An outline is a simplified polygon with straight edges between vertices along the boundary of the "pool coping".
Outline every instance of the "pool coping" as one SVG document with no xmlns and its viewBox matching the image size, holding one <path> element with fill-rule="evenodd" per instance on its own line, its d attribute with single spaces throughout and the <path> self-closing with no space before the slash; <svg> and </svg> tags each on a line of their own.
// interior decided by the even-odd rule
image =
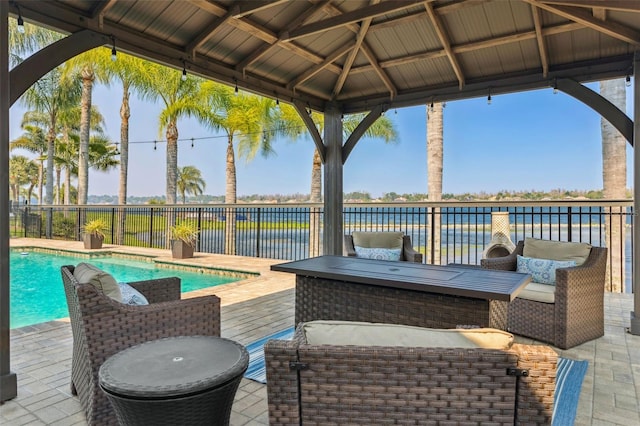
<svg viewBox="0 0 640 426">
<path fill-rule="evenodd" d="M 97 250 L 94 252 L 78 251 L 70 249 L 58 248 L 45 248 L 37 246 L 26 246 L 11 247 L 10 252 L 23 252 L 30 251 L 39 253 L 65 255 L 82 259 L 104 258 L 111 257 L 122 259 L 127 259 L 150 263 L 153 263 L 157 268 L 169 270 L 180 270 L 195 273 L 216 275 L 235 278 L 246 279 L 257 277 L 261 275 L 259 272 L 240 270 L 202 265 L 196 265 L 179 262 L 175 262 L 161 259 L 158 255 L 125 253 L 108 249 L 104 250 Z"/>
</svg>

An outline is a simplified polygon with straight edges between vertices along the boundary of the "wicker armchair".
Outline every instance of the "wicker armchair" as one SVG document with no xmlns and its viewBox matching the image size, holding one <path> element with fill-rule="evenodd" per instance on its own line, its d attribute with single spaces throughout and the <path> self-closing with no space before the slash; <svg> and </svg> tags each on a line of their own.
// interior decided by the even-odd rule
<svg viewBox="0 0 640 426">
<path fill-rule="evenodd" d="M 402 235 L 403 242 L 403 246 L 400 257 L 400 261 L 408 261 L 413 262 L 422 263 L 423 259 L 423 254 L 416 251 L 412 246 L 411 237 L 407 235 Z M 346 256 L 351 256 L 355 257 L 356 253 L 352 235 L 344 235 L 344 251 Z"/>
<path fill-rule="evenodd" d="M 71 380 L 71 391 L 73 395 L 78 395 L 89 425 L 118 425 L 117 419 L 110 403 L 98 384 L 98 372 L 100 367 L 108 357 L 122 350 L 137 344 L 161 338 L 185 335 L 201 335 L 220 336 L 220 299 L 214 295 L 181 300 L 180 278 L 168 278 L 128 283 L 148 298 L 149 306 L 133 306 L 122 304 L 110 298 L 90 284 L 79 283 L 73 276 L 74 266 L 63 266 L 61 270 L 69 311 L 73 337 L 73 350 Z"/>
<path fill-rule="evenodd" d="M 500 425 L 531 424 L 543 425 L 551 423 L 557 364 L 557 354 L 548 346 L 513 344 L 509 350 L 448 348 L 316 345 L 307 345 L 302 322 L 297 328 L 292 341 L 270 340 L 265 345 L 269 425 L 361 424 L 489 424 Z M 528 374 L 517 377 L 507 374 L 508 370 Z"/>
<path fill-rule="evenodd" d="M 507 331 L 550 343 L 561 349 L 567 349 L 604 335 L 604 295 L 607 253 L 607 248 L 592 247 L 587 259 L 581 266 L 557 269 L 554 303 L 546 303 L 517 297 L 508 306 Z M 514 251 L 508 256 L 481 260 L 482 267 L 491 269 L 516 270 L 517 255 L 522 255 L 525 241 L 519 241 Z"/>
</svg>

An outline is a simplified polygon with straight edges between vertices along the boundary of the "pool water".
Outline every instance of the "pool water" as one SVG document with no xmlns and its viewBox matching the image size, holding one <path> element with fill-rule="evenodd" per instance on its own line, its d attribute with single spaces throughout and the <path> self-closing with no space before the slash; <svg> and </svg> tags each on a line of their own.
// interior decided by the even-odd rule
<svg viewBox="0 0 640 426">
<path fill-rule="evenodd" d="M 75 257 L 32 252 L 10 251 L 10 317 L 11 329 L 67 317 L 68 311 L 60 269 L 63 265 L 76 265 L 81 262 L 90 263 L 111 274 L 117 282 L 128 282 L 175 276 L 181 277 L 182 293 L 233 282 L 243 278 L 224 276 L 179 270 L 158 268 L 152 263 L 119 258 L 105 257 L 86 259 Z"/>
</svg>

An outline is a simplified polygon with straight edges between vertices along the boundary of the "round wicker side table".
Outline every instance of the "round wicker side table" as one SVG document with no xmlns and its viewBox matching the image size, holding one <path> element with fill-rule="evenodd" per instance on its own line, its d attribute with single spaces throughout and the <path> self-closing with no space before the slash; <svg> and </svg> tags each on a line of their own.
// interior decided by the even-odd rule
<svg viewBox="0 0 640 426">
<path fill-rule="evenodd" d="M 150 341 L 124 350 L 107 359 L 99 371 L 99 384 L 111 402 L 121 425 L 228 425 L 234 397 L 241 379 L 247 368 L 249 359 L 248 353 L 242 345 L 227 339 L 208 336 L 181 336 Z"/>
</svg>

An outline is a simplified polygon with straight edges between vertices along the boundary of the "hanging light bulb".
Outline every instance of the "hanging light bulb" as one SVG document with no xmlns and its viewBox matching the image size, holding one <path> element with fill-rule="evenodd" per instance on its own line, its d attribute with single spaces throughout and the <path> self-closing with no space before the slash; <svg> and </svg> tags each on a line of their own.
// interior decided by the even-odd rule
<svg viewBox="0 0 640 426">
<path fill-rule="evenodd" d="M 154 140 L 154 148 L 152 149 L 157 150 L 157 141 Z"/>
<path fill-rule="evenodd" d="M 280 105 L 279 100 L 280 99 L 276 98 L 276 109 L 279 110 L 280 110 Z"/>
<path fill-rule="evenodd" d="M 194 148 L 194 138 L 191 138 L 191 148 Z"/>
<path fill-rule="evenodd" d="M 489 91 L 487 99 L 487 104 L 490 105 L 491 105 L 492 101 L 491 92 L 491 88 L 489 88 Z"/>
<path fill-rule="evenodd" d="M 186 81 L 187 79 L 187 72 L 185 68 L 183 68 L 182 73 L 181 79 L 182 81 Z"/>
<path fill-rule="evenodd" d="M 630 75 L 627 75 L 625 79 L 625 85 L 626 87 L 630 87 L 631 86 L 631 82 Z"/>
<path fill-rule="evenodd" d="M 25 34 L 24 21 L 21 15 L 20 9 L 18 7 L 17 29 L 17 31 L 22 34 Z"/>
<path fill-rule="evenodd" d="M 112 42 L 111 59 L 112 61 L 116 61 L 117 57 L 117 53 L 115 43 L 115 37 L 113 36 L 111 36 Z"/>
<path fill-rule="evenodd" d="M 234 91 L 235 95 L 238 95 L 239 89 L 238 90 L 237 79 L 235 78 L 234 77 L 235 87 Z"/>
</svg>

